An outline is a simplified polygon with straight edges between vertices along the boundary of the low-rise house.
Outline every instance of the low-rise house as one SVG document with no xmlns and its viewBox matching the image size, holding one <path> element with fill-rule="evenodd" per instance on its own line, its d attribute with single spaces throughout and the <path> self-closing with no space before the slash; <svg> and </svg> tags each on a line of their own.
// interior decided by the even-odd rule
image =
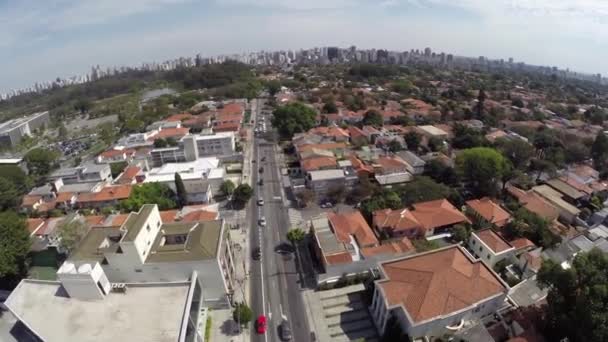
<svg viewBox="0 0 608 342">
<path fill-rule="evenodd" d="M 491 267 L 492 267 L 498 262 L 502 260 L 510 260 L 515 254 L 516 249 L 511 244 L 490 228 L 488 228 L 472 232 L 467 245 L 472 254 L 486 263 Z"/>
<path fill-rule="evenodd" d="M 537 193 L 553 205 L 559 210 L 559 216 L 564 222 L 568 223 L 572 223 L 580 213 L 580 209 L 564 200 L 562 197 L 563 195 L 559 192 L 547 185 L 540 185 L 531 189 Z"/>
<path fill-rule="evenodd" d="M 448 137 L 448 133 L 443 130 L 431 125 L 421 125 L 423 126 L 418 126 L 416 127 L 419 133 L 427 137 L 428 138 L 432 138 L 447 139 Z"/>
<path fill-rule="evenodd" d="M 523 277 L 527 279 L 537 275 L 542 265 L 542 248 L 538 246 L 538 248 L 522 253 L 519 257 L 517 261 L 517 265 L 522 273 Z"/>
<path fill-rule="evenodd" d="M 344 170 L 340 169 L 331 169 L 329 170 L 321 170 L 308 172 L 306 176 L 306 187 L 312 190 L 317 194 L 325 194 L 330 188 L 341 187 L 346 187 L 346 176 Z"/>
<path fill-rule="evenodd" d="M 507 185 L 507 192 L 512 196 L 517 199 L 520 204 L 526 209 L 531 212 L 550 222 L 556 220 L 559 216 L 559 210 L 552 204 L 535 192 L 531 190 L 525 191 L 512 185 Z"/>
<path fill-rule="evenodd" d="M 137 177 L 142 171 L 141 167 L 135 166 L 127 166 L 123 171 L 115 180 L 114 183 L 117 184 L 133 184 L 137 183 Z"/>
<path fill-rule="evenodd" d="M 321 170 L 328 169 L 334 169 L 337 167 L 337 163 L 336 158 L 330 157 L 317 157 L 315 158 L 311 158 L 305 159 L 300 162 L 302 170 L 306 172 Z"/>
<path fill-rule="evenodd" d="M 483 317 L 494 314 L 503 304 L 509 288 L 489 267 L 480 261 L 476 260 L 461 247 L 454 245 L 424 253 L 379 263 L 382 279 L 375 281 L 375 289 L 371 307 L 368 308 L 381 335 L 387 330 L 387 323 L 393 318 L 400 326 L 411 338 L 425 337 L 440 337 L 449 332 L 457 331 L 469 321 L 475 321 Z"/>
<path fill-rule="evenodd" d="M 570 203 L 574 203 L 575 204 L 581 201 L 585 200 L 589 200 L 590 196 L 584 192 L 580 191 L 576 188 L 572 186 L 568 183 L 559 178 L 554 178 L 546 182 L 547 185 L 561 193 L 564 197 L 564 199 Z"/>
<path fill-rule="evenodd" d="M 130 162 L 137 152 L 133 149 L 128 149 L 121 146 L 113 149 L 108 150 L 101 153 L 97 156 L 96 161 L 98 163 L 105 163 L 126 162 Z"/>
<path fill-rule="evenodd" d="M 404 236 L 413 237 L 419 237 L 430 236 L 443 233 L 450 230 L 454 225 L 462 223 L 469 223 L 467 217 L 458 210 L 448 201 L 444 199 L 439 200 L 417 203 L 413 205 L 413 211 L 406 208 L 397 210 L 385 209 L 374 212 L 373 219 L 374 228 L 380 233 L 393 237 L 400 237 Z"/>
<path fill-rule="evenodd" d="M 350 136 L 350 140 L 351 144 L 358 146 L 361 146 L 366 145 L 370 143 L 370 140 L 368 139 L 368 135 L 361 129 L 355 126 L 350 126 L 349 125 L 348 130 Z"/>
<path fill-rule="evenodd" d="M 390 185 L 399 184 L 411 181 L 414 177 L 408 171 L 408 167 L 407 163 L 397 156 L 382 156 L 376 160 L 372 166 L 374 167 L 374 176 L 377 182 L 382 185 Z"/>
<path fill-rule="evenodd" d="M 297 153 L 301 159 L 302 154 L 315 149 L 331 151 L 334 155 L 338 156 L 342 156 L 347 149 L 347 145 L 342 142 L 337 142 L 333 143 L 309 144 L 301 145 L 296 146 Z"/>
<path fill-rule="evenodd" d="M 397 152 L 397 156 L 406 162 L 407 171 L 414 175 L 419 175 L 423 173 L 426 165 L 425 161 L 412 152 L 407 150 L 403 151 Z"/>
<path fill-rule="evenodd" d="M 84 165 L 73 168 L 62 168 L 51 173 L 47 178 L 51 182 L 61 179 L 63 184 L 85 183 L 90 182 L 112 182 L 112 176 L 109 164 L 87 164 L 89 165 Z"/>
<path fill-rule="evenodd" d="M 84 193 L 77 196 L 75 205 L 79 208 L 83 208 L 100 209 L 106 207 L 115 207 L 123 200 L 128 199 L 132 190 L 132 185 L 128 184 L 124 185 L 117 185 L 104 187 L 99 192 Z"/>
<path fill-rule="evenodd" d="M 480 199 L 471 200 L 466 202 L 467 211 L 472 217 L 483 225 L 488 224 L 497 227 L 504 227 L 511 219 L 511 215 L 499 205 L 489 198 L 485 197 Z"/>
<path fill-rule="evenodd" d="M 330 139 L 335 142 L 348 142 L 350 136 L 348 131 L 337 126 L 332 126 L 326 127 L 321 126 L 310 129 L 307 134 L 319 135 Z"/>
</svg>

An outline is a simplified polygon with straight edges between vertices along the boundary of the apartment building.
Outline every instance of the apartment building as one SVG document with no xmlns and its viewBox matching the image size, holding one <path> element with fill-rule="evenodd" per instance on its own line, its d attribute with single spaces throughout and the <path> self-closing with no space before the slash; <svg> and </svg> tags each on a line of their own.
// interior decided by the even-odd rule
<svg viewBox="0 0 608 342">
<path fill-rule="evenodd" d="M 0 124 L 0 145 L 8 147 L 13 147 L 20 143 L 24 136 L 31 136 L 35 130 L 44 129 L 49 125 L 50 119 L 49 111 L 44 112 L 36 113 L 26 117 L 16 118 Z"/>
</svg>

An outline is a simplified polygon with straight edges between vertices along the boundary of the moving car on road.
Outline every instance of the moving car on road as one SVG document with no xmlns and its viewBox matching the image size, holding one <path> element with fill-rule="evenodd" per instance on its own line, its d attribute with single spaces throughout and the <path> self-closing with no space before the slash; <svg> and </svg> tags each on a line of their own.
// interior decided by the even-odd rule
<svg viewBox="0 0 608 342">
<path fill-rule="evenodd" d="M 284 319 L 283 319 L 279 326 L 279 335 L 281 340 L 284 341 L 291 341 L 292 339 L 292 333 L 290 325 L 288 321 Z"/>
<path fill-rule="evenodd" d="M 258 223 L 261 227 L 265 227 L 266 225 L 266 221 L 264 217 L 262 217 L 258 220 Z"/>
<path fill-rule="evenodd" d="M 261 256 L 261 251 L 260 247 L 255 247 L 252 252 L 252 258 L 255 260 L 260 260 Z"/>
<path fill-rule="evenodd" d="M 257 203 L 259 206 L 263 206 L 264 204 L 264 200 L 263 198 L 259 198 L 257 201 Z"/>
<path fill-rule="evenodd" d="M 256 330 L 258 334 L 264 334 L 266 333 L 267 325 L 267 320 L 265 316 L 263 315 L 261 315 L 257 318 L 256 323 Z"/>
</svg>

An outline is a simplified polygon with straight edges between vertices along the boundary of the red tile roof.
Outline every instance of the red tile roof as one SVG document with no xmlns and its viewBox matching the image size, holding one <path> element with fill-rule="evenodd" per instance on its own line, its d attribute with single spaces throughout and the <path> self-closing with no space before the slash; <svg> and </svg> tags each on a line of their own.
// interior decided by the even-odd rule
<svg viewBox="0 0 608 342">
<path fill-rule="evenodd" d="M 56 198 L 56 202 L 70 202 L 75 194 L 71 192 L 64 192 L 62 193 L 58 193 Z"/>
<path fill-rule="evenodd" d="M 401 171 L 405 171 L 408 165 L 405 161 L 400 158 L 396 156 L 383 156 L 378 158 L 375 162 L 376 164 L 380 165 L 385 172 Z"/>
<path fill-rule="evenodd" d="M 591 187 L 585 184 L 580 182 L 572 177 L 562 176 L 563 177 L 559 177 L 559 179 L 577 190 L 587 194 L 592 194 L 594 191 Z"/>
<path fill-rule="evenodd" d="M 324 254 L 326 264 L 331 265 L 344 264 L 348 264 L 352 262 L 352 256 L 347 252 L 338 252 L 340 253 L 328 254 Z"/>
<path fill-rule="evenodd" d="M 105 218 L 104 216 L 96 215 L 93 215 L 89 216 L 85 216 L 85 220 L 88 226 L 93 226 L 102 225 L 105 220 Z"/>
<path fill-rule="evenodd" d="M 113 158 L 118 156 L 122 156 L 123 154 L 127 156 L 130 156 L 136 153 L 134 149 L 112 149 L 102 152 L 99 156 L 103 158 Z"/>
<path fill-rule="evenodd" d="M 112 219 L 112 220 L 109 225 L 112 226 L 122 226 L 127 219 L 129 215 L 130 214 L 116 214 Z"/>
<path fill-rule="evenodd" d="M 166 211 L 161 211 L 159 212 L 161 219 L 162 222 L 165 223 L 170 223 L 175 222 L 176 218 L 178 214 L 179 210 L 164 210 Z"/>
<path fill-rule="evenodd" d="M 503 252 L 512 248 L 512 246 L 498 234 L 491 229 L 486 229 L 482 230 L 473 232 L 479 239 L 495 253 L 499 253 Z"/>
<path fill-rule="evenodd" d="M 334 126 L 328 127 L 319 126 L 311 129 L 308 132 L 308 134 L 314 134 L 326 136 L 330 136 L 336 138 L 345 138 L 345 139 L 349 137 L 349 132 L 339 127 Z"/>
<path fill-rule="evenodd" d="M 526 238 L 520 238 L 509 241 L 509 243 L 517 250 L 528 248 L 536 248 L 536 245 L 531 241 Z"/>
<path fill-rule="evenodd" d="M 109 186 L 102 188 L 99 192 L 85 193 L 79 195 L 77 199 L 77 203 L 82 203 L 103 202 L 107 201 L 127 199 L 130 195 L 132 189 L 132 185 L 117 185 L 115 186 Z"/>
<path fill-rule="evenodd" d="M 516 197 L 523 206 L 525 208 L 531 212 L 536 214 L 550 221 L 556 220 L 559 216 L 559 212 L 558 209 L 539 195 L 533 191 L 525 191 L 514 186 L 508 184 L 507 190 L 512 196 Z"/>
<path fill-rule="evenodd" d="M 482 262 L 478 260 L 474 261 L 457 245 L 394 261 L 384 262 L 381 266 L 387 279 L 376 282 L 383 291 L 384 297 L 389 307 L 402 305 L 414 322 L 420 322 L 442 316 L 447 316 L 493 297 L 507 293 L 507 289 L 495 274 Z"/>
<path fill-rule="evenodd" d="M 32 206 L 37 203 L 42 199 L 42 196 L 38 195 L 25 195 L 24 197 L 23 195 L 21 206 L 28 207 Z"/>
<path fill-rule="evenodd" d="M 190 212 L 182 217 L 181 221 L 186 222 L 212 221 L 217 220 L 218 216 L 218 214 L 219 213 L 210 211 L 204 210 L 198 210 Z"/>
<path fill-rule="evenodd" d="M 163 138 L 164 139 L 171 137 L 176 138 L 180 138 L 188 134 L 190 129 L 191 128 L 184 127 L 181 127 L 177 128 L 167 128 L 163 129 L 153 136 L 147 140 L 152 141 Z"/>
<path fill-rule="evenodd" d="M 424 229 L 429 230 L 441 227 L 462 223 L 469 222 L 465 215 L 464 215 L 449 202 L 445 199 L 444 199 L 413 204 L 414 209 L 413 214 L 415 218 L 419 221 Z"/>
<path fill-rule="evenodd" d="M 244 110 L 244 106 L 242 104 L 238 103 L 231 103 L 223 105 L 223 108 L 219 109 L 219 113 L 223 115 L 227 115 L 226 114 L 230 115 L 239 114 L 243 114 Z"/>
<path fill-rule="evenodd" d="M 195 116 L 189 113 L 181 113 L 179 114 L 174 114 L 164 119 L 164 121 L 173 122 L 180 122 L 186 120 L 192 119 Z"/>
<path fill-rule="evenodd" d="M 351 139 L 355 139 L 360 138 L 362 137 L 367 138 L 367 135 L 359 128 L 355 126 L 349 126 L 348 129 Z"/>
<path fill-rule="evenodd" d="M 466 203 L 473 211 L 479 215 L 488 222 L 492 223 L 499 227 L 504 226 L 510 220 L 511 216 L 509 213 L 494 202 L 489 198 L 486 197 L 484 198 L 467 201 Z"/>
<path fill-rule="evenodd" d="M 33 235 L 38 230 L 44 227 L 46 221 L 40 218 L 28 218 L 27 221 L 27 228 L 30 233 L 30 235 Z"/>
<path fill-rule="evenodd" d="M 405 237 L 399 241 L 396 241 L 383 244 L 379 246 L 361 248 L 361 252 L 364 257 L 369 257 L 382 254 L 389 255 L 395 255 L 407 253 L 415 251 L 415 248 L 411 242 L 407 237 Z"/>
<path fill-rule="evenodd" d="M 358 244 L 362 247 L 377 245 L 379 243 L 371 228 L 364 219 L 360 212 L 356 211 L 348 213 L 328 213 L 327 217 L 331 225 L 338 240 L 344 243 L 351 243 L 351 236 L 354 236 Z"/>
<path fill-rule="evenodd" d="M 329 168 L 336 167 L 337 163 L 336 158 L 330 157 L 315 157 L 313 158 L 309 158 L 301 161 L 301 166 L 303 170 L 308 172 L 318 170 L 325 168 Z"/>
<path fill-rule="evenodd" d="M 136 176 L 141 170 L 141 168 L 136 166 L 128 166 L 116 181 L 116 183 L 121 184 L 132 184 L 133 180 Z"/>
<path fill-rule="evenodd" d="M 373 212 L 373 225 L 381 229 L 389 229 L 396 232 L 413 232 L 413 235 L 417 235 L 423 229 L 421 224 L 414 216 L 410 210 L 406 209 L 390 210 L 392 209 L 384 209 Z"/>
<path fill-rule="evenodd" d="M 301 145 L 297 147 L 298 151 L 298 152 L 302 152 L 309 151 L 313 149 L 329 150 L 340 149 L 344 149 L 347 147 L 345 143 L 341 142 L 337 142 L 335 143 L 331 143 L 311 144 L 307 144 Z"/>
<path fill-rule="evenodd" d="M 215 132 L 235 132 L 239 131 L 241 125 L 237 122 L 228 122 L 226 123 L 220 124 L 213 126 L 214 133 Z"/>
</svg>

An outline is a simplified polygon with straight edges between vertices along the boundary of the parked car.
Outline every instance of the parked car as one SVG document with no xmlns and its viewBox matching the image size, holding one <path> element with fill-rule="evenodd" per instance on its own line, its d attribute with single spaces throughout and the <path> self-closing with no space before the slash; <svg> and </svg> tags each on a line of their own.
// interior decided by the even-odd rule
<svg viewBox="0 0 608 342">
<path fill-rule="evenodd" d="M 259 170 L 260 173 L 263 173 L 264 171 L 264 167 L 260 167 Z"/>
<path fill-rule="evenodd" d="M 256 323 L 256 330 L 258 334 L 264 334 L 266 333 L 267 325 L 267 320 L 265 316 L 263 315 L 261 315 L 257 318 Z"/>
<path fill-rule="evenodd" d="M 284 341 L 291 341 L 292 339 L 292 333 L 290 325 L 288 321 L 284 319 L 280 324 L 279 327 L 279 335 L 281 340 Z"/>
</svg>

